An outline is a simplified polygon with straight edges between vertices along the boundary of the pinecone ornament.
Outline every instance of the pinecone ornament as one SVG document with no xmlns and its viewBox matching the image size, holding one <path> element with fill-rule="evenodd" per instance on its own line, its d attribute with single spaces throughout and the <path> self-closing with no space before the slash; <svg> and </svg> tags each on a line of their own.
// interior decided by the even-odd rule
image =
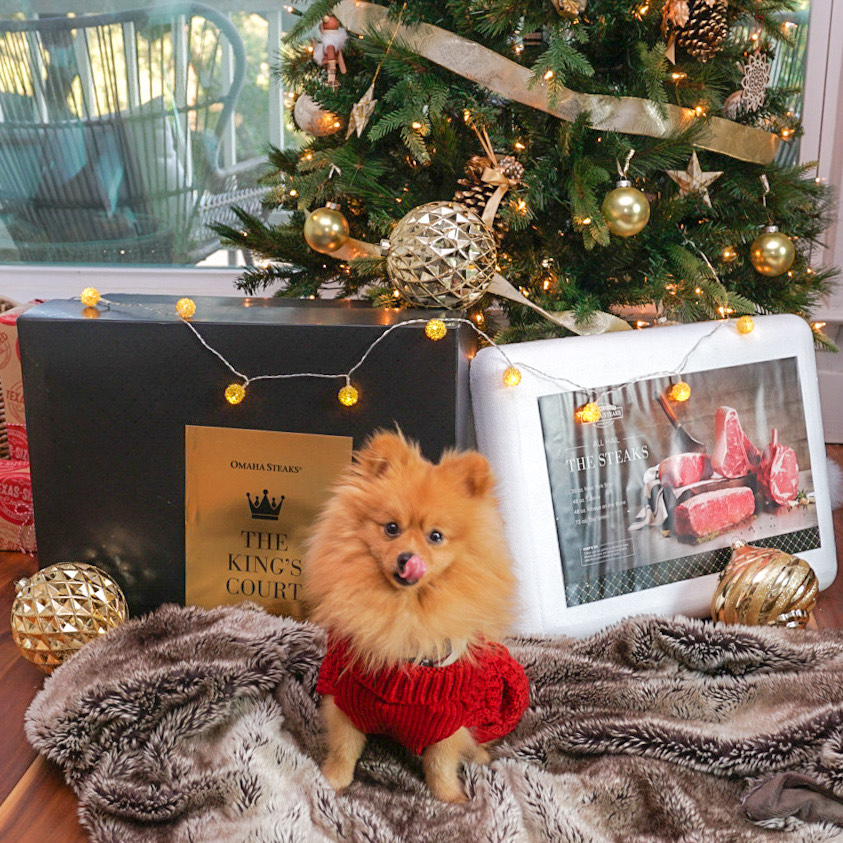
<svg viewBox="0 0 843 843">
<path fill-rule="evenodd" d="M 455 192 L 453 200 L 467 206 L 481 217 L 490 199 L 497 189 L 497 184 L 482 180 L 483 173 L 493 165 L 487 156 L 474 155 L 467 163 L 464 170 L 465 176 L 457 182 L 462 187 Z M 496 169 L 509 179 L 517 183 L 523 175 L 524 167 L 511 155 L 498 156 L 498 165 Z M 495 241 L 498 247 L 510 227 L 496 213 L 492 225 Z"/>
<path fill-rule="evenodd" d="M 714 56 L 720 49 L 729 32 L 728 13 L 728 0 L 689 0 L 687 21 L 684 26 L 680 27 L 677 34 L 677 44 L 691 56 L 700 61 L 704 61 Z"/>
</svg>

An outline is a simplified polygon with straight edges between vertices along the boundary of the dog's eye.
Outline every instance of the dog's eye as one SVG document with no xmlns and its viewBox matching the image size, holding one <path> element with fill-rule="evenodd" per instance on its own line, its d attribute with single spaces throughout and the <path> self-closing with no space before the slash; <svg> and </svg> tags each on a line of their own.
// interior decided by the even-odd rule
<svg viewBox="0 0 843 843">
<path fill-rule="evenodd" d="M 438 530 L 432 530 L 428 537 L 429 541 L 434 544 L 440 544 L 444 539 L 444 535 Z"/>
<path fill-rule="evenodd" d="M 397 537 L 401 532 L 400 526 L 395 522 L 388 522 L 384 527 L 384 531 L 387 536 L 392 537 Z"/>
</svg>

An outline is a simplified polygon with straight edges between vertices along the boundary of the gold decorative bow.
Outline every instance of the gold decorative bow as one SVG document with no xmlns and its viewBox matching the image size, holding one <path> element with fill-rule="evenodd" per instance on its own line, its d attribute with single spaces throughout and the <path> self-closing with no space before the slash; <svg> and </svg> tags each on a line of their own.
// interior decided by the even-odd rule
<svg viewBox="0 0 843 843">
<path fill-rule="evenodd" d="M 484 183 L 498 185 L 486 204 L 481 218 L 488 227 L 492 228 L 494 218 L 501 202 L 506 192 L 519 184 L 519 180 L 508 178 L 501 169 L 490 140 L 488 133 L 485 127 L 481 130 L 474 127 L 485 153 L 491 163 L 492 167 L 486 167 L 480 177 Z"/>
</svg>

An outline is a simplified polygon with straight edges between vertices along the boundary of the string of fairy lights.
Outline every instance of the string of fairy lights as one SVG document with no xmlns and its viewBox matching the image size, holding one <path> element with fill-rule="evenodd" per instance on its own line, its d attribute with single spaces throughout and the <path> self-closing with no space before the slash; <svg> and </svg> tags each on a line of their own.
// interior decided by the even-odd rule
<svg viewBox="0 0 843 843">
<path fill-rule="evenodd" d="M 599 421 L 602 413 L 595 390 L 562 376 L 549 373 L 524 363 L 516 365 L 503 348 L 470 319 L 456 316 L 411 319 L 389 326 L 367 347 L 359 358 L 347 371 L 331 373 L 306 372 L 269 373 L 248 375 L 240 371 L 218 350 L 211 345 L 191 321 L 198 308 L 193 299 L 184 297 L 177 300 L 171 315 L 180 320 L 193 334 L 201 345 L 218 359 L 237 380 L 230 383 L 224 388 L 224 398 L 230 405 L 239 405 L 245 400 L 249 386 L 259 381 L 301 378 L 318 378 L 344 381 L 337 393 L 337 400 L 345 407 L 355 406 L 360 399 L 360 392 L 352 381 L 354 375 L 366 361 L 377 345 L 395 330 L 423 326 L 425 334 L 433 343 L 443 339 L 450 328 L 466 325 L 500 354 L 506 365 L 502 373 L 502 385 L 507 388 L 517 387 L 521 383 L 523 371 L 558 384 L 563 383 L 592 397 L 575 412 L 577 422 L 586 423 Z M 737 319 L 718 320 L 709 332 L 700 337 L 685 354 L 675 369 L 648 373 L 622 386 L 661 376 L 677 378 L 670 386 L 666 396 L 672 401 L 685 402 L 691 397 L 691 386 L 680 378 L 686 365 L 698 347 L 726 325 L 733 324 L 740 334 L 747 334 L 755 330 L 752 316 L 742 316 Z M 84 306 L 97 312 L 100 306 L 111 308 L 140 308 L 160 317 L 164 315 L 160 309 L 138 302 L 114 302 L 105 298 L 93 287 L 86 287 L 78 298 Z"/>
</svg>

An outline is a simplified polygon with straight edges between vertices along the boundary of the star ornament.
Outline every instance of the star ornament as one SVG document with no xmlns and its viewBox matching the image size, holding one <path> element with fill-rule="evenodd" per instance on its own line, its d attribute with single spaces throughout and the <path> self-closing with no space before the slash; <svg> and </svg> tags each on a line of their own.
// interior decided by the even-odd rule
<svg viewBox="0 0 843 843">
<path fill-rule="evenodd" d="M 374 90 L 374 82 L 367 90 L 363 96 L 352 108 L 348 123 L 346 138 L 350 137 L 352 133 L 356 131 L 357 136 L 361 137 L 364 130 L 370 119 L 375 107 L 377 100 L 373 98 Z"/>
<path fill-rule="evenodd" d="M 707 189 L 717 178 L 723 175 L 723 171 L 709 172 L 702 172 L 696 152 L 693 152 L 686 171 L 671 170 L 666 172 L 679 187 L 680 198 L 692 194 L 700 194 L 707 207 L 713 207 Z"/>
</svg>

